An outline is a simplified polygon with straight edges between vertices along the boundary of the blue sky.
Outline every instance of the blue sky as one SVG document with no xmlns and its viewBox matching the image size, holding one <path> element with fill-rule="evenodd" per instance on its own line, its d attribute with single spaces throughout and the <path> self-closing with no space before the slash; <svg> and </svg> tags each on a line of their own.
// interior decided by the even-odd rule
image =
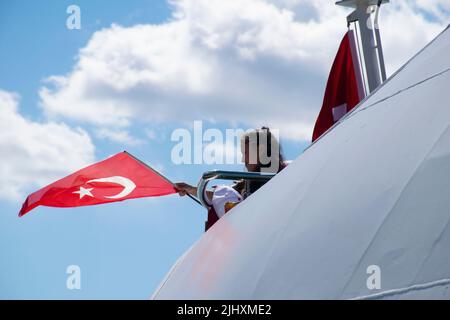
<svg viewBox="0 0 450 320">
<path fill-rule="evenodd" d="M 0 202 L 0 298 L 35 299 L 135 298 L 140 299 L 149 297 L 176 259 L 202 235 L 206 215 L 204 210 L 191 200 L 173 195 L 162 198 L 140 199 L 106 205 L 71 209 L 59 209 L 40 207 L 21 219 L 17 217 L 21 202 L 4 200 Z M 65 10 L 73 1 L 19 1 L 1 2 L 0 7 L 0 39 L 4 44 L 0 53 L 0 89 L 20 93 L 21 98 L 20 111 L 28 118 L 39 121 L 45 117 L 38 105 L 39 100 L 38 93 L 42 79 L 54 74 L 65 74 L 71 70 L 78 50 L 85 45 L 94 32 L 115 23 L 126 26 L 142 23 L 158 24 L 170 18 L 170 9 L 165 1 L 76 1 L 82 11 L 82 30 L 69 30 L 64 27 L 67 17 Z M 96 140 L 96 160 L 126 149 L 145 161 L 164 164 L 164 172 L 175 181 L 188 181 L 194 184 L 203 171 L 221 166 L 189 165 L 177 166 L 171 164 L 170 151 L 174 144 L 169 140 L 171 129 L 161 141 L 151 142 L 141 146 L 128 146 Z M 73 264 L 81 267 L 81 290 L 67 290 L 66 285 L 66 267 Z M 293 156 L 299 153 L 301 146 L 295 143 L 287 153 Z M 228 169 L 242 169 L 242 166 L 222 166 Z M 35 191 L 31 186 L 28 191 Z"/>
<path fill-rule="evenodd" d="M 315 5 L 303 2 L 298 6 L 286 1 L 284 8 L 259 0 L 246 2 L 251 12 L 245 17 L 239 7 L 222 3 L 215 7 L 207 1 L 186 1 L 184 5 L 169 5 L 166 1 L 146 0 L 110 1 L 17 1 L 0 2 L 0 90 L 14 95 L 16 109 L 7 114 L 25 129 L 14 132 L 13 145 L 0 141 L 0 153 L 4 159 L 0 166 L 2 174 L 9 177 L 1 182 L 0 213 L 0 299 L 33 299 L 144 299 L 150 296 L 177 258 L 203 234 L 206 211 L 190 199 L 175 196 L 141 199 L 90 207 L 63 209 L 39 207 L 19 220 L 17 214 L 25 195 L 80 167 L 121 151 L 126 150 L 160 170 L 170 179 L 195 184 L 204 171 L 213 169 L 242 170 L 243 165 L 175 165 L 170 157 L 175 143 L 169 138 L 176 128 L 191 129 L 193 120 L 204 120 L 205 129 L 247 128 L 268 124 L 280 128 L 284 153 L 288 159 L 295 159 L 308 144 L 313 122 L 319 110 L 328 69 L 345 27 L 345 16 L 348 12 L 322 0 L 320 14 Z M 417 29 L 415 41 L 392 33 L 385 33 L 388 69 L 390 73 L 441 30 L 443 24 L 432 12 L 408 11 L 393 5 L 383 21 L 388 25 L 401 18 L 414 20 L 413 27 Z M 68 30 L 65 25 L 67 17 L 66 8 L 74 3 L 81 8 L 81 30 Z M 68 290 L 66 269 L 70 264 L 81 267 L 81 290 Z M 42 139 L 56 134 L 54 128 L 61 130 L 63 142 Z M 102 74 L 103 61 L 108 67 L 107 73 L 112 79 L 119 74 L 119 85 Z M 48 84 L 47 77 L 63 77 L 63 85 Z M 51 91 L 47 97 L 41 93 L 44 87 Z M 145 67 L 152 72 L 140 74 Z"/>
<path fill-rule="evenodd" d="M 202 216 L 190 201 L 177 199 L 173 196 L 162 200 L 143 199 L 107 206 L 63 210 L 40 208 L 24 219 L 17 219 L 18 202 L 0 202 L 0 233 L 2 238 L 0 252 L 0 298 L 145 298 L 150 294 L 176 257 L 184 251 L 201 233 Z M 170 10 L 165 2 L 143 1 L 112 2 L 108 1 L 77 1 L 82 9 L 83 29 L 71 31 L 65 28 L 66 10 L 71 1 L 19 1 L 2 2 L 0 10 L 1 19 L 0 38 L 6 44 L 0 52 L 0 88 L 20 92 L 22 99 L 22 111 L 30 117 L 39 119 L 42 115 L 37 105 L 37 92 L 42 78 L 54 73 L 64 73 L 69 71 L 79 48 L 85 44 L 93 32 L 114 22 L 126 25 L 142 22 L 157 23 L 167 19 Z M 66 288 L 66 267 L 71 264 L 80 265 L 82 274 L 82 289 L 71 291 Z M 96 155 L 99 159 L 124 148 L 117 146 L 103 145 Z M 150 146 L 148 151 L 141 149 L 140 154 L 152 154 Z"/>
</svg>

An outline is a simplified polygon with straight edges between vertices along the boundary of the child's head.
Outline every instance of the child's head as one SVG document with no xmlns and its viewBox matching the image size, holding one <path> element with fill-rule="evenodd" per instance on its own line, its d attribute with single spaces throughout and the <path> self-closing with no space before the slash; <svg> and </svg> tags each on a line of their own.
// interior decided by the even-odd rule
<svg viewBox="0 0 450 320">
<path fill-rule="evenodd" d="M 268 127 L 261 127 L 263 128 L 249 131 L 242 135 L 241 140 L 241 150 L 243 157 L 243 161 L 248 171 L 253 172 L 266 172 L 277 173 L 282 169 L 284 160 L 282 155 L 280 146 L 278 140 Z"/>
</svg>

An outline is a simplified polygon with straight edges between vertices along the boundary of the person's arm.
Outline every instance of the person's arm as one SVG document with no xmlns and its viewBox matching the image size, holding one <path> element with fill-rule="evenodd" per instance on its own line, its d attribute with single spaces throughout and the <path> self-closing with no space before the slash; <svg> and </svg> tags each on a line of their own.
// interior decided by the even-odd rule
<svg viewBox="0 0 450 320">
<path fill-rule="evenodd" d="M 187 194 L 189 194 L 196 197 L 197 195 L 197 187 L 195 187 L 184 182 L 178 182 L 180 183 L 175 183 L 175 186 L 180 196 L 184 196 Z M 210 201 L 211 201 L 213 194 L 213 192 L 211 191 L 206 191 L 206 195 Z"/>
</svg>

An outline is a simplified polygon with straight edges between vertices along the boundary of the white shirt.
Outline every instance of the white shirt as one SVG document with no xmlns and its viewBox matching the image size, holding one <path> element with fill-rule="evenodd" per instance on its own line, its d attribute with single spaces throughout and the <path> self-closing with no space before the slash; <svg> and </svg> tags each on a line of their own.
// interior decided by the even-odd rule
<svg viewBox="0 0 450 320">
<path fill-rule="evenodd" d="M 235 189 L 230 186 L 226 185 L 219 185 L 214 188 L 212 200 L 213 201 L 209 201 L 208 196 L 204 198 L 208 199 L 208 203 L 213 206 L 219 218 L 221 218 L 225 213 L 225 204 L 228 202 L 238 202 L 242 201 L 242 197 Z"/>
</svg>

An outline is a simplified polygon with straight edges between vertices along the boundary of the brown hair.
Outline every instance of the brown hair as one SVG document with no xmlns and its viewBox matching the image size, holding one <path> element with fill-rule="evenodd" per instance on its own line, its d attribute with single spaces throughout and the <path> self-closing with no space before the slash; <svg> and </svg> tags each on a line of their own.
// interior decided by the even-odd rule
<svg viewBox="0 0 450 320">
<path fill-rule="evenodd" d="M 250 141 L 256 142 L 257 161 L 258 167 L 258 172 L 264 171 L 263 167 L 264 168 L 272 168 L 276 169 L 276 173 L 280 172 L 285 166 L 284 157 L 282 153 L 281 147 L 276 137 L 272 133 L 268 127 L 263 126 L 261 129 L 255 129 L 251 131 L 245 133 L 241 138 L 241 142 L 245 143 L 245 148 L 249 147 Z M 264 144 L 266 147 L 266 155 L 269 159 L 268 163 L 260 163 L 260 146 Z"/>
</svg>

